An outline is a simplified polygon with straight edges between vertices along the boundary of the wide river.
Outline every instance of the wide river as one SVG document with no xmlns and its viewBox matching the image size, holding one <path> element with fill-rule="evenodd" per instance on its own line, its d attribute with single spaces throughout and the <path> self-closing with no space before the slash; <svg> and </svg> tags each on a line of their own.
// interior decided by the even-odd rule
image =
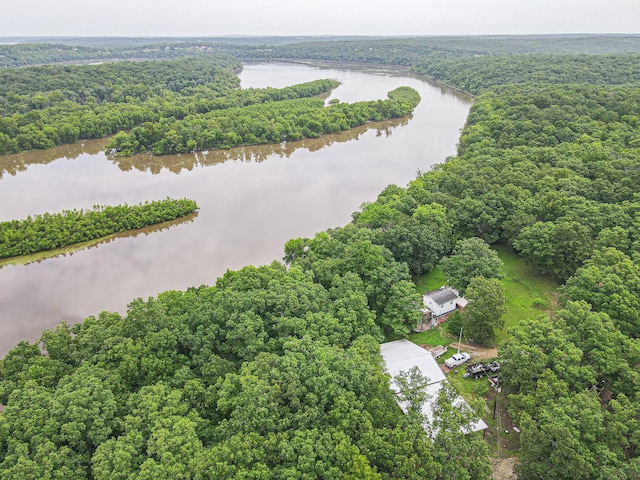
<svg viewBox="0 0 640 480">
<path fill-rule="evenodd" d="M 6 265 L 0 269 L 0 359 L 20 340 L 37 341 L 42 330 L 64 321 L 70 324 L 105 310 L 126 313 L 126 305 L 135 298 L 148 298 L 161 292 L 214 283 L 227 269 L 235 270 L 247 265 L 259 265 L 282 259 L 284 242 L 293 237 L 309 237 L 320 231 L 346 224 L 362 203 L 372 201 L 387 184 L 405 185 L 420 171 L 453 155 L 470 107 L 470 100 L 418 78 L 371 69 L 326 68 L 297 64 L 247 64 L 240 75 L 242 87 L 280 87 L 321 78 L 335 78 L 342 83 L 329 97 L 345 102 L 386 98 L 386 92 L 405 84 L 418 90 L 423 99 L 410 119 L 373 124 L 336 135 L 273 146 L 252 147 L 187 155 L 154 157 L 145 155 L 127 159 L 108 159 L 102 151 L 104 140 L 11 156 L 0 156 L 0 221 L 24 218 L 28 215 L 111 204 L 132 204 L 169 197 L 194 199 L 201 209 L 193 219 L 120 237 L 77 252 L 25 265 Z"/>
</svg>

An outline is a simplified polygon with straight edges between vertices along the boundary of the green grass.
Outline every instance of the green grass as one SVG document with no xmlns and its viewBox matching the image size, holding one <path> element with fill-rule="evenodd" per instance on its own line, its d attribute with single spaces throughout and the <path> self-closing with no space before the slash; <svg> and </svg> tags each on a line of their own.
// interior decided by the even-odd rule
<svg viewBox="0 0 640 480">
<path fill-rule="evenodd" d="M 503 316 L 505 323 L 504 328 L 496 333 L 496 344 L 507 338 L 507 329 L 516 325 L 524 319 L 537 317 L 542 314 L 553 314 L 557 305 L 557 300 L 559 284 L 550 277 L 537 275 L 509 246 L 497 245 L 492 247 L 497 251 L 500 258 L 504 263 L 503 272 L 506 276 L 502 281 L 507 299 L 506 312 Z M 409 339 L 413 342 L 418 344 L 443 345 L 448 345 L 455 340 L 440 329 L 434 329 L 418 334 L 410 334 Z M 419 277 L 416 283 L 416 288 L 419 293 L 437 289 L 446 284 L 446 280 L 441 271 L 436 268 L 434 270 Z"/>
<path fill-rule="evenodd" d="M 436 327 L 438 328 L 433 328 L 420 333 L 413 333 L 409 335 L 409 340 L 418 345 L 422 344 L 426 344 L 434 346 L 443 345 L 449 345 L 453 341 L 452 337 L 448 336 L 441 327 Z"/>
<path fill-rule="evenodd" d="M 503 280 L 507 302 L 506 306 L 507 310 L 503 317 L 505 324 L 504 328 L 497 332 L 497 343 L 507 338 L 507 329 L 518 324 L 524 319 L 535 318 L 543 314 L 553 314 L 557 305 L 557 300 L 559 284 L 550 277 L 539 275 L 507 246 L 493 246 L 504 263 L 504 272 L 506 276 Z M 537 303 L 545 303 L 550 307 L 541 309 L 533 305 Z"/>
<path fill-rule="evenodd" d="M 446 279 L 443 273 L 436 267 L 431 272 L 421 275 L 418 279 L 416 283 L 416 288 L 419 293 L 423 294 L 428 291 L 436 290 L 445 285 L 446 283 Z"/>
<path fill-rule="evenodd" d="M 466 378 L 463 376 L 466 371 L 467 364 L 457 367 L 457 373 L 452 372 L 446 376 L 449 381 L 466 401 L 471 402 L 483 401 L 487 395 L 488 385 L 488 381 L 487 377 L 482 377 L 478 379 Z M 486 416 L 486 412 L 478 411 L 478 414 L 484 418 Z"/>
</svg>

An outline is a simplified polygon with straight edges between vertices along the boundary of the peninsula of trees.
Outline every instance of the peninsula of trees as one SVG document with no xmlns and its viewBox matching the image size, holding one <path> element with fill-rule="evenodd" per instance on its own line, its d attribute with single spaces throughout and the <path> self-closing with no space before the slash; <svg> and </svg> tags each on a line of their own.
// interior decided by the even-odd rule
<svg viewBox="0 0 640 480">
<path fill-rule="evenodd" d="M 156 154 L 177 153 L 213 148 L 228 148 L 244 144 L 272 143 L 318 136 L 324 133 L 337 132 L 372 121 L 408 116 L 420 101 L 419 94 L 406 86 L 390 92 L 388 100 L 332 105 L 324 109 L 322 100 L 313 97 L 327 93 L 339 84 L 333 80 L 318 80 L 290 87 L 240 90 L 238 77 L 234 74 L 241 66 L 236 60 L 224 55 L 210 55 L 154 62 L 126 62 L 81 66 L 45 66 L 0 70 L 0 154 L 35 149 L 43 149 L 84 139 L 100 138 L 117 133 L 107 148 L 124 157 L 144 150 Z"/>
<path fill-rule="evenodd" d="M 155 121 L 167 116 L 181 118 L 196 111 L 198 104 L 213 103 L 215 98 L 238 87 L 239 79 L 233 72 L 241 66 L 236 60 L 223 55 L 198 59 L 184 59 L 162 62 L 130 62 L 82 66 L 47 66 L 0 70 L 0 154 L 35 149 L 44 149 L 82 139 L 101 138 L 149 121 Z"/>
<path fill-rule="evenodd" d="M 357 102 L 352 104 L 337 103 L 325 107 L 323 100 L 316 98 L 301 98 L 297 100 L 281 100 L 309 94 L 316 94 L 337 86 L 337 82 L 329 80 L 319 80 L 282 89 L 270 89 L 250 91 L 257 100 L 245 101 L 248 106 L 216 109 L 205 113 L 188 115 L 181 120 L 175 117 L 163 118 L 156 122 L 147 122 L 133 129 L 129 134 L 122 132 L 113 137 L 107 145 L 107 151 L 113 151 L 116 155 L 127 156 L 146 151 L 157 155 L 187 152 L 212 148 L 225 149 L 241 145 L 249 145 L 298 140 L 302 138 L 316 138 L 322 134 L 338 132 L 373 121 L 378 121 L 408 116 L 421 100 L 419 94 L 410 87 L 401 87 L 389 92 L 387 100 Z"/>
<path fill-rule="evenodd" d="M 69 210 L 58 213 L 47 213 L 24 219 L 0 222 L 0 258 L 5 258 L 32 254 L 43 251 L 51 250 L 108 236 L 112 234 L 141 228 L 173 220 L 194 213 L 198 207 L 195 201 L 187 199 L 168 199 L 150 202 L 132 206 L 126 205 L 95 207 L 91 210 Z"/>
</svg>

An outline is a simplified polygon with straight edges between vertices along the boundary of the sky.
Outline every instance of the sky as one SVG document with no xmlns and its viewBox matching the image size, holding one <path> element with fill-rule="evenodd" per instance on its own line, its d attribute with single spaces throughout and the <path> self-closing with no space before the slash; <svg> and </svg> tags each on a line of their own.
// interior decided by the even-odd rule
<svg viewBox="0 0 640 480">
<path fill-rule="evenodd" d="M 113 0 L 98 2 L 86 0 L 2 0 L 0 11 L 0 36 L 161 36 L 292 35 L 456 35 L 583 33 L 640 33 L 640 0 L 367 0 L 326 0 L 316 1 L 294 0 Z"/>
</svg>

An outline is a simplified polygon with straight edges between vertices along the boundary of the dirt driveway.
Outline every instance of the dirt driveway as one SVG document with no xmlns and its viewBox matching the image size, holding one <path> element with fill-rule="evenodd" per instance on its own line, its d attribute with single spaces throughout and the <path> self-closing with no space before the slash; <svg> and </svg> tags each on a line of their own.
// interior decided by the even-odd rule
<svg viewBox="0 0 640 480">
<path fill-rule="evenodd" d="M 498 355 L 496 348 L 488 348 L 477 345 L 473 345 L 465 343 L 460 343 L 460 351 L 469 353 L 471 357 L 470 363 L 474 363 L 477 361 L 496 358 Z M 443 364 L 440 364 L 441 368 L 445 374 L 449 373 L 451 369 L 450 369 Z M 421 347 L 428 350 L 434 347 L 422 343 Z M 457 343 L 448 346 L 450 351 L 453 349 L 457 350 Z"/>
<path fill-rule="evenodd" d="M 492 474 L 490 478 L 493 480 L 515 480 L 514 467 L 516 463 L 517 459 L 514 457 L 508 457 L 510 458 L 499 459 L 492 459 Z"/>
</svg>

